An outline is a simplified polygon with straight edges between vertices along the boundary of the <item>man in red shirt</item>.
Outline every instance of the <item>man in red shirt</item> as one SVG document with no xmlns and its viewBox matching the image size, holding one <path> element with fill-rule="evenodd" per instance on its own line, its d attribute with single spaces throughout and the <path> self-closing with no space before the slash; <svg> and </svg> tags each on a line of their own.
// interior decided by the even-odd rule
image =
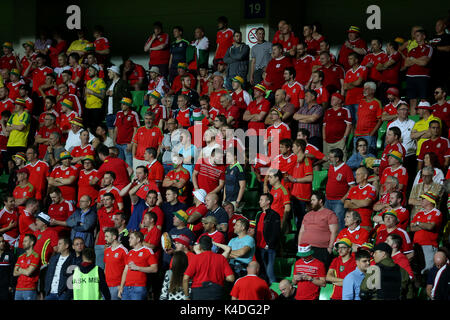
<svg viewBox="0 0 450 320">
<path fill-rule="evenodd" d="M 312 70 L 312 66 L 314 59 L 314 57 L 308 54 L 306 50 L 306 44 L 302 42 L 296 45 L 296 51 L 295 60 L 293 60 L 293 64 L 296 72 L 295 80 L 299 82 L 303 86 L 307 85 L 311 75 Z"/>
<path fill-rule="evenodd" d="M 389 211 L 394 211 L 397 213 L 397 217 L 399 221 L 398 226 L 404 230 L 406 230 L 410 221 L 410 215 L 409 210 L 403 207 L 402 205 L 404 198 L 402 191 L 394 191 L 389 193 L 389 202 L 387 207 L 378 214 L 373 217 L 373 222 L 379 224 L 377 231 L 379 231 L 385 228 L 383 218 L 384 212 Z"/>
<path fill-rule="evenodd" d="M 309 84 L 309 88 L 317 92 L 316 102 L 320 105 L 325 109 L 327 109 L 329 102 L 329 93 L 328 91 L 323 84 L 324 77 L 324 73 L 320 70 L 317 70 L 312 72 L 311 76 L 311 80 Z"/>
<path fill-rule="evenodd" d="M 291 58 L 283 55 L 283 49 L 282 45 L 278 43 L 274 43 L 272 47 L 272 58 L 269 62 L 266 68 L 266 76 L 263 82 L 264 86 L 268 89 L 274 91 L 281 88 L 285 81 L 284 78 L 284 70 L 288 67 L 292 67 L 293 65 L 291 61 Z"/>
<path fill-rule="evenodd" d="M 417 104 L 420 99 L 426 99 L 428 95 L 430 76 L 430 71 L 431 69 L 429 63 L 433 54 L 433 48 L 425 42 L 426 36 L 425 30 L 421 29 L 415 31 L 414 38 L 418 45 L 418 46 L 412 49 L 408 53 L 401 71 L 407 69 L 406 76 L 406 84 L 407 98 L 410 99 L 410 114 L 415 116 Z"/>
<path fill-rule="evenodd" d="M 163 166 L 157 159 L 157 152 L 155 148 L 147 148 L 144 154 L 144 158 L 148 163 L 147 167 L 148 171 L 148 175 L 147 179 L 149 182 L 151 181 L 155 182 L 160 188 L 163 178 L 164 178 L 164 170 Z"/>
<path fill-rule="evenodd" d="M 37 228 L 35 222 L 35 214 L 39 207 L 39 201 L 34 198 L 29 198 L 26 202 L 24 208 L 19 207 L 19 218 L 18 222 L 20 237 L 18 247 L 23 249 L 23 241 L 26 234 L 30 233 L 32 234 Z"/>
<path fill-rule="evenodd" d="M 161 226 L 156 224 L 160 221 L 158 215 L 154 212 L 149 210 L 144 213 L 140 231 L 144 236 L 144 240 L 143 245 L 150 248 L 154 252 L 156 260 L 159 261 L 162 252 L 161 249 L 161 237 L 162 235 Z M 161 216 L 164 217 L 164 215 Z"/>
<path fill-rule="evenodd" d="M 118 295 L 118 291 L 122 278 L 123 271 L 125 267 L 128 251 L 118 240 L 119 236 L 118 230 L 115 228 L 107 228 L 105 232 L 105 236 L 106 246 L 104 254 L 105 270 L 105 278 L 111 294 L 111 300 L 119 300 Z"/>
<path fill-rule="evenodd" d="M 348 58 L 350 54 L 355 53 L 359 55 L 365 55 L 367 52 L 367 46 L 365 41 L 360 38 L 360 31 L 359 27 L 351 26 L 347 31 L 348 38 L 342 46 L 339 52 L 338 59 L 338 63 L 344 67 L 344 70 L 348 70 L 351 66 L 350 62 L 349 62 Z"/>
<path fill-rule="evenodd" d="M 333 291 L 330 298 L 332 300 L 342 300 L 342 293 L 343 281 L 346 275 L 355 270 L 356 266 L 356 261 L 352 253 L 352 244 L 350 240 L 346 238 L 342 238 L 336 242 L 335 247 L 338 252 L 338 257 L 334 258 L 327 272 L 326 281 L 333 283 Z"/>
<path fill-rule="evenodd" d="M 194 190 L 202 189 L 209 193 L 219 193 L 223 189 L 225 182 L 225 173 L 226 167 L 223 163 L 223 152 L 220 148 L 216 148 L 211 151 L 211 156 L 207 158 L 200 158 L 197 162 L 194 168 L 192 179 Z"/>
<path fill-rule="evenodd" d="M 386 134 L 385 143 L 385 147 L 381 157 L 380 167 L 379 168 L 379 176 L 383 176 L 383 170 L 389 166 L 388 161 L 388 156 L 392 151 L 396 151 L 400 153 L 403 161 L 405 160 L 406 151 L 401 141 L 401 130 L 397 127 L 390 127 Z"/>
<path fill-rule="evenodd" d="M 371 214 L 372 216 L 372 206 L 376 199 L 376 190 L 373 186 L 368 183 L 368 176 L 369 176 L 367 168 L 361 167 L 356 170 L 355 178 L 357 185 L 350 189 L 345 197 L 344 207 L 348 209 L 352 209 L 358 212 L 361 216 L 361 226 L 369 231 L 372 229 Z"/>
<path fill-rule="evenodd" d="M 57 221 L 65 222 L 73 213 L 75 211 L 75 207 L 73 203 L 63 198 L 61 190 L 59 187 L 50 187 L 49 190 L 49 195 L 52 202 L 48 209 L 48 215 L 53 219 Z M 59 225 L 51 227 L 59 234 L 66 233 L 70 233 L 70 228 Z"/>
<path fill-rule="evenodd" d="M 217 47 L 214 56 L 214 60 L 213 62 L 215 66 L 219 59 L 223 59 L 229 47 L 231 47 L 233 43 L 233 39 L 234 31 L 228 27 L 228 19 L 224 16 L 220 16 L 217 21 L 217 26 L 218 30 L 216 36 L 216 41 Z"/>
<path fill-rule="evenodd" d="M 447 101 L 447 94 L 448 90 L 442 86 L 439 86 L 434 89 L 434 98 L 436 103 L 432 105 L 433 110 L 433 115 L 441 120 L 445 124 L 442 129 L 442 132 L 447 132 L 450 127 L 450 102 Z"/>
<path fill-rule="evenodd" d="M 438 200 L 438 196 L 431 192 L 426 192 L 420 196 L 422 199 L 422 206 L 423 210 L 417 213 L 413 218 L 410 224 L 410 232 L 414 233 L 413 243 L 417 245 L 419 250 L 421 249 L 423 253 L 425 261 L 425 266 L 421 272 L 422 274 L 433 267 L 434 263 L 433 259 L 438 247 L 438 239 L 443 220 L 443 214 L 435 207 Z"/>
<path fill-rule="evenodd" d="M 388 167 L 384 171 L 382 175 L 380 180 L 381 190 L 385 191 L 386 187 L 384 185 L 388 176 L 393 176 L 397 178 L 399 183 L 398 188 L 401 191 L 406 195 L 406 190 L 408 183 L 408 174 L 406 168 L 402 166 L 403 161 L 402 160 L 402 154 L 395 150 L 387 155 L 388 159 Z"/>
<path fill-rule="evenodd" d="M 132 152 L 132 140 L 137 131 L 140 126 L 139 117 L 137 113 L 131 109 L 132 105 L 132 99 L 125 97 L 121 101 L 121 110 L 117 112 L 114 123 L 114 132 L 113 141 L 118 148 L 120 152 L 119 156 L 123 161 L 124 159 L 131 168 L 133 161 Z"/>
<path fill-rule="evenodd" d="M 394 262 L 407 271 L 410 277 L 410 279 L 414 279 L 414 274 L 411 268 L 409 260 L 404 253 L 401 252 L 401 250 L 403 243 L 402 237 L 397 234 L 393 233 L 387 237 L 387 238 L 385 242 L 386 243 L 392 248 L 392 252 L 391 256 Z"/>
<path fill-rule="evenodd" d="M 152 250 L 150 248 L 143 246 L 144 238 L 142 233 L 138 231 L 130 233 L 129 241 L 131 249 L 128 253 L 124 270 L 118 292 L 118 297 L 124 300 L 146 300 L 147 296 L 147 275 L 158 272 L 158 263 Z"/>
<path fill-rule="evenodd" d="M 45 197 L 47 185 L 47 179 L 49 175 L 49 165 L 44 161 L 38 159 L 38 151 L 34 148 L 27 148 L 26 155 L 28 163 L 25 167 L 27 168 L 30 173 L 29 178 L 29 182 L 33 185 L 36 190 L 36 196 L 35 196 L 37 200 L 43 200 Z"/>
<path fill-rule="evenodd" d="M 344 155 L 343 161 L 345 162 L 347 158 L 346 141 L 350 133 L 352 126 L 352 122 L 351 115 L 348 109 L 343 108 L 344 96 L 337 92 L 332 94 L 331 99 L 331 108 L 327 109 L 324 113 L 322 132 L 322 136 L 324 140 L 323 147 L 324 154 L 328 154 L 332 149 L 337 148 L 341 149 Z"/>
<path fill-rule="evenodd" d="M 247 109 L 243 115 L 243 120 L 248 122 L 248 129 L 247 136 L 259 136 L 264 135 L 265 126 L 264 121 L 265 118 L 270 109 L 270 102 L 265 99 L 266 88 L 262 84 L 258 84 L 254 86 L 254 100 L 250 102 Z"/>
<path fill-rule="evenodd" d="M 169 46 L 169 35 L 163 32 L 163 27 L 161 22 L 158 21 L 153 24 L 153 32 L 152 36 L 148 39 L 144 47 L 144 51 L 149 53 L 149 69 L 154 66 L 157 66 L 164 77 L 168 77 L 168 67 L 170 55 Z"/>
<path fill-rule="evenodd" d="M 143 165 L 147 165 L 144 159 L 144 153 L 147 148 L 152 147 L 157 150 L 157 155 L 159 155 L 161 149 L 160 146 L 162 142 L 163 136 L 162 130 L 158 127 L 153 125 L 155 117 L 154 113 L 150 112 L 147 112 L 144 117 L 144 125 L 138 129 L 133 137 L 132 142 L 133 168 L 134 172 L 138 166 Z"/>
<path fill-rule="evenodd" d="M 442 168 L 447 168 L 450 162 L 450 143 L 448 139 L 444 137 L 441 137 L 441 126 L 438 120 L 432 120 L 429 124 L 429 130 L 431 135 L 430 139 L 424 141 L 421 146 L 420 153 L 417 159 L 418 161 L 418 169 L 422 169 L 424 164 L 424 157 L 426 153 L 433 152 L 437 156 L 439 163 Z"/>
<path fill-rule="evenodd" d="M 402 254 L 403 253 L 411 260 L 414 255 L 413 247 L 413 243 L 408 233 L 403 229 L 399 227 L 399 219 L 396 211 L 392 210 L 388 210 L 383 213 L 384 228 L 378 230 L 376 237 L 376 244 L 381 243 L 386 241 L 387 237 L 391 234 L 397 234 L 402 238 L 403 242 L 401 249 Z"/>
<path fill-rule="evenodd" d="M 111 228 L 115 226 L 114 221 L 114 216 L 119 212 L 114 208 L 115 196 L 111 193 L 106 193 L 103 197 L 103 207 L 99 208 L 97 213 L 99 225 L 99 231 L 97 235 L 95 244 L 96 260 L 96 265 L 104 269 L 104 251 L 106 242 L 105 239 L 105 232 L 107 228 Z"/>
<path fill-rule="evenodd" d="M 35 139 L 35 143 L 39 144 L 39 153 L 38 158 L 43 159 L 46 153 L 47 149 L 49 145 L 49 138 L 51 133 L 56 132 L 62 136 L 62 132 L 56 122 L 57 118 L 56 118 L 55 114 L 49 112 L 44 115 L 44 124 L 40 128 L 36 134 Z"/>
<path fill-rule="evenodd" d="M 319 260 L 312 257 L 313 251 L 310 245 L 304 244 L 300 244 L 298 248 L 297 256 L 301 258 L 295 262 L 293 274 L 293 283 L 297 284 L 297 289 L 295 299 L 298 300 L 319 300 L 320 288 L 326 286 L 326 270 L 324 264 Z"/>
<path fill-rule="evenodd" d="M 19 57 L 12 52 L 14 51 L 13 44 L 10 42 L 4 42 L 2 46 L 3 55 L 1 56 L 0 61 L 0 70 L 3 69 L 11 70 L 14 68 L 18 68 L 19 66 Z"/>
<path fill-rule="evenodd" d="M 97 152 L 99 156 L 99 158 L 103 163 L 99 168 L 97 172 L 97 178 L 93 181 L 101 181 L 105 173 L 111 171 L 115 173 L 114 186 L 120 190 L 129 184 L 129 176 L 132 174 L 131 169 L 124 160 L 111 155 L 111 154 L 108 148 L 104 146 L 98 148 Z"/>
<path fill-rule="evenodd" d="M 368 79 L 375 82 L 378 87 L 383 79 L 382 74 L 377 68 L 378 64 L 386 62 L 388 58 L 387 54 L 382 50 L 382 42 L 380 38 L 375 38 L 371 40 L 371 48 L 370 52 L 364 58 L 360 64 L 368 68 Z"/>
<path fill-rule="evenodd" d="M 260 268 L 258 261 L 253 261 L 248 264 L 247 269 L 247 275 L 236 280 L 232 289 L 230 293 L 232 300 L 271 300 L 271 293 L 269 288 L 266 282 L 258 276 Z"/>
<path fill-rule="evenodd" d="M 36 300 L 37 296 L 37 291 L 36 293 L 38 278 L 39 280 L 40 262 L 39 256 L 33 249 L 33 248 L 37 240 L 33 234 L 26 234 L 23 241 L 23 247 L 25 251 L 22 255 L 19 256 L 14 267 L 13 276 L 18 277 L 17 282 L 15 296 L 15 300 Z"/>
<path fill-rule="evenodd" d="M 357 107 L 363 97 L 363 84 L 367 77 L 367 69 L 359 64 L 359 58 L 358 54 L 354 53 L 350 53 L 348 57 L 349 69 L 344 69 L 346 70 L 343 87 L 345 91 L 345 107 L 349 109 L 351 113 L 353 123 L 356 123 L 357 119 Z"/>
<path fill-rule="evenodd" d="M 111 171 L 108 171 L 104 173 L 102 183 L 103 188 L 98 192 L 97 203 L 97 209 L 100 209 L 103 205 L 103 196 L 108 193 L 112 193 L 114 195 L 115 199 L 114 204 L 115 208 L 117 211 L 121 211 L 124 209 L 124 205 L 122 197 L 120 195 L 121 190 L 114 186 L 114 183 L 116 179 L 116 177 L 115 173 Z"/>
<path fill-rule="evenodd" d="M 60 187 L 63 197 L 66 200 L 76 202 L 76 192 L 77 188 L 76 185 L 76 181 L 78 178 L 78 171 L 75 167 L 70 165 L 72 157 L 68 151 L 65 151 L 60 154 L 61 165 L 54 168 L 49 177 L 48 182 L 48 186 L 53 186 Z"/>
<path fill-rule="evenodd" d="M 329 52 L 327 51 L 322 51 L 319 56 L 320 66 L 317 70 L 323 71 L 324 76 L 323 85 L 329 93 L 333 93 L 338 92 L 344 95 L 344 90 L 343 88 L 345 73 L 344 69 L 333 61 Z"/>
<path fill-rule="evenodd" d="M 189 262 L 188 267 L 184 273 L 183 282 L 183 288 L 186 299 L 199 300 L 220 300 L 223 296 L 223 290 L 224 280 L 230 282 L 234 282 L 235 278 L 234 274 L 226 258 L 220 254 L 215 253 L 211 251 L 213 244 L 213 240 L 208 236 L 202 236 L 199 240 L 199 244 L 193 248 L 197 253 L 197 255 L 193 256 Z M 189 286 L 191 289 L 191 297 L 189 294 Z M 190 287 L 189 283 L 192 278 L 192 284 Z"/>
<path fill-rule="evenodd" d="M 352 251 L 355 252 L 365 243 L 368 242 L 369 236 L 369 232 L 365 229 L 360 227 L 361 217 L 359 213 L 355 211 L 347 211 L 345 215 L 345 224 L 346 228 L 342 229 L 336 238 L 336 241 L 345 238 L 349 239 L 352 244 Z"/>
<path fill-rule="evenodd" d="M 32 92 L 38 96 L 41 96 L 39 89 L 44 83 L 45 85 L 46 76 L 54 71 L 50 68 L 46 66 L 46 60 L 47 60 L 45 56 L 39 53 L 36 57 L 35 61 L 31 64 L 30 64 L 29 68 L 34 65 L 36 68 L 33 70 L 32 75 L 32 81 L 33 85 L 32 88 Z M 25 70 L 25 77 L 27 73 Z"/>
<path fill-rule="evenodd" d="M 284 71 L 284 76 L 285 84 L 283 84 L 282 88 L 285 92 L 286 96 L 286 101 L 294 105 L 296 110 L 302 106 L 303 106 L 305 95 L 304 86 L 295 80 L 296 78 L 296 69 L 293 67 L 287 67 Z"/>
<path fill-rule="evenodd" d="M 35 197 L 36 190 L 33 185 L 29 182 L 29 174 L 30 174 L 28 169 L 24 167 L 24 168 L 18 170 L 17 173 L 17 184 L 15 188 L 14 187 L 13 195 L 18 206 L 23 206 L 27 199 Z"/>
<path fill-rule="evenodd" d="M 274 199 L 271 208 L 280 215 L 282 234 L 286 231 L 288 225 L 287 224 L 289 214 L 291 210 L 291 204 L 290 195 L 286 188 L 282 185 L 283 175 L 281 171 L 277 169 L 271 169 L 268 173 L 268 181 L 272 188 L 270 191 Z"/>
<path fill-rule="evenodd" d="M 366 82 L 363 91 L 364 98 L 360 100 L 359 104 L 357 108 L 356 123 L 354 134 L 354 150 L 356 150 L 356 142 L 358 138 L 363 137 L 368 141 L 369 153 L 376 154 L 376 145 L 377 133 L 382 123 L 381 114 L 382 116 L 382 109 L 381 102 L 375 98 L 376 84 L 373 82 Z"/>
<path fill-rule="evenodd" d="M 41 261 L 42 266 L 46 266 L 49 262 L 50 258 L 54 252 L 57 252 L 58 239 L 58 233 L 54 229 L 49 227 L 51 218 L 50 216 L 42 212 L 37 215 L 36 222 L 37 230 L 33 233 L 37 239 L 36 243 L 33 249 L 39 256 Z"/>
<path fill-rule="evenodd" d="M 290 24 L 285 20 L 281 20 L 278 25 L 278 30 L 275 34 L 272 43 L 275 44 L 279 43 L 282 47 L 282 54 L 288 56 L 294 56 L 295 52 L 296 45 L 299 43 L 299 39 L 295 35 Z M 306 50 L 306 45 L 305 48 Z"/>
<path fill-rule="evenodd" d="M 15 247 L 17 242 L 18 242 L 19 238 L 18 218 L 19 212 L 15 205 L 15 198 L 12 194 L 7 194 L 4 198 L 3 202 L 4 206 L 2 210 L 0 210 L 0 232 L 3 236 L 4 240 L 9 243 L 10 246 Z"/>
</svg>

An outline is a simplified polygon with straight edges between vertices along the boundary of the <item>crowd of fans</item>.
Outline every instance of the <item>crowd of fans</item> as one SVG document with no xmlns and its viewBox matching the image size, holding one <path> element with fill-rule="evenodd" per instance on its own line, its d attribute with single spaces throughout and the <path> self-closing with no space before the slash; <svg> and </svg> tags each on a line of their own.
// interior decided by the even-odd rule
<svg viewBox="0 0 450 320">
<path fill-rule="evenodd" d="M 149 53 L 149 64 L 144 67 L 125 57 L 120 67 L 111 63 L 112 48 L 101 25 L 89 32 L 77 30 L 77 39 L 70 43 L 59 31 L 22 44 L 26 54 L 19 58 L 10 42 L 4 42 L 0 65 L 0 143 L 4 188 L 0 224 L 0 299 L 107 300 L 237 299 L 242 300 L 315 300 L 329 286 L 332 300 L 410 299 L 425 298 L 437 300 L 448 299 L 449 255 L 448 201 L 450 105 L 447 101 L 450 69 L 450 39 L 448 20 L 438 19 L 433 37 L 420 26 L 413 26 L 410 39 L 362 39 L 359 27 L 351 25 L 337 56 L 330 52 L 330 43 L 317 23 L 303 26 L 302 35 L 296 34 L 286 20 L 280 21 L 273 39 L 268 41 L 263 27 L 256 31 L 257 42 L 251 49 L 242 40 L 242 32 L 229 28 L 227 17 L 219 17 L 214 47 L 201 26 L 194 29 L 194 40 L 186 40 L 182 26 L 174 26 L 171 37 L 157 21 L 142 50 Z M 289 261 L 287 274 L 280 274 L 276 266 L 281 261 Z M 209 54 L 215 46 L 213 62 L 209 64 Z"/>
</svg>

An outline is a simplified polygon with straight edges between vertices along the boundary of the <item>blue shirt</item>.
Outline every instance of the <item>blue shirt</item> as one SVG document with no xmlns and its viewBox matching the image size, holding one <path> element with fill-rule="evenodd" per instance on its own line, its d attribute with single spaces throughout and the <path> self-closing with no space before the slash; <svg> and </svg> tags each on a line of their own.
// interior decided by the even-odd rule
<svg viewBox="0 0 450 320">
<path fill-rule="evenodd" d="M 233 259 L 230 259 L 230 264 L 233 264 L 235 260 L 242 263 L 247 264 L 251 262 L 255 251 L 255 243 L 254 238 L 248 235 L 247 235 L 242 238 L 236 237 L 230 240 L 231 241 L 227 244 L 232 248 L 232 251 L 240 249 L 246 246 L 250 247 L 251 249 L 248 253 L 241 257 Z"/>
<path fill-rule="evenodd" d="M 361 300 L 360 297 L 360 286 L 365 276 L 365 274 L 357 268 L 355 270 L 350 273 L 345 277 L 343 281 L 342 300 Z"/>
<path fill-rule="evenodd" d="M 369 153 L 364 157 L 358 152 L 356 152 L 351 155 L 351 156 L 346 162 L 349 167 L 354 171 L 360 167 L 363 160 L 368 157 L 372 157 L 376 158 L 373 154 Z"/>
<path fill-rule="evenodd" d="M 246 179 L 244 171 L 242 167 L 238 162 L 236 164 L 228 166 L 225 173 L 225 182 L 226 200 L 231 202 L 232 201 L 236 201 L 240 190 L 239 181 L 245 181 Z"/>
</svg>

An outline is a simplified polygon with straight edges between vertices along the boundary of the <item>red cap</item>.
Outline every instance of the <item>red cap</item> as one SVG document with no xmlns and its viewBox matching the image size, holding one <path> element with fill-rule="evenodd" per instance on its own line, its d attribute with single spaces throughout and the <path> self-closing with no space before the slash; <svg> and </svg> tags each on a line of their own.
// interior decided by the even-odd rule
<svg viewBox="0 0 450 320">
<path fill-rule="evenodd" d="M 175 242 L 177 242 L 186 246 L 187 247 L 189 247 L 191 241 L 190 240 L 186 235 L 182 234 L 180 235 L 173 240 Z"/>
<path fill-rule="evenodd" d="M 397 97 L 399 97 L 399 91 L 398 89 L 394 87 L 390 87 L 386 92 L 386 94 L 391 94 Z"/>
<path fill-rule="evenodd" d="M 336 97 L 342 101 L 345 101 L 345 99 L 343 95 L 338 92 L 334 92 L 336 93 L 333 93 L 331 97 L 335 96 Z"/>
</svg>

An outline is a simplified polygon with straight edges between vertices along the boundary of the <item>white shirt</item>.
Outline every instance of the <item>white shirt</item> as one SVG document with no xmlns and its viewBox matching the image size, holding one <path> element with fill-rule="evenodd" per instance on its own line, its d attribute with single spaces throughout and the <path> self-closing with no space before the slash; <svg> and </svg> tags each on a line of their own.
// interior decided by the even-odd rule
<svg viewBox="0 0 450 320">
<path fill-rule="evenodd" d="M 80 129 L 77 133 L 73 133 L 73 131 L 71 130 L 69 130 L 68 135 L 65 146 L 65 150 L 71 152 L 73 148 L 77 146 L 81 146 L 81 143 L 80 136 L 83 129 Z M 91 143 L 95 136 L 93 136 L 89 131 L 89 142 Z"/>
<path fill-rule="evenodd" d="M 61 269 L 63 265 L 69 256 L 68 254 L 67 256 L 63 257 L 64 256 L 60 256 L 57 263 L 51 285 L 51 289 L 50 293 L 54 293 L 56 294 L 58 293 L 58 289 L 60 277 Z"/>
<path fill-rule="evenodd" d="M 109 114 L 113 114 L 113 96 L 109 96 L 108 99 L 108 103 L 107 112 L 108 116 Z M 111 85 L 108 89 L 108 91 L 113 91 L 116 84 L 119 80 L 119 78 L 115 80 L 114 80 Z"/>
<path fill-rule="evenodd" d="M 409 156 L 415 154 L 416 154 L 416 150 L 417 148 L 415 140 L 411 139 L 410 135 L 411 135 L 412 128 L 414 127 L 415 123 L 413 120 L 409 119 L 403 122 L 398 119 L 397 119 L 390 124 L 387 129 L 388 130 L 392 127 L 397 127 L 400 129 L 401 133 L 401 142 L 406 151 L 406 155 L 404 156 Z"/>
</svg>

